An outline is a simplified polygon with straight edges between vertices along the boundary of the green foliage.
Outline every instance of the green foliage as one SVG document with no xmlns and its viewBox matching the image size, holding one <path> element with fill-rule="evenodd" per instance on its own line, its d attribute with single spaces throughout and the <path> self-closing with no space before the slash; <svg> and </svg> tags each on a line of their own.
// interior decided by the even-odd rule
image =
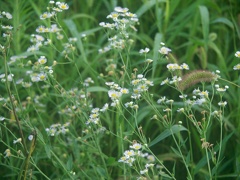
<svg viewBox="0 0 240 180">
<path fill-rule="evenodd" d="M 103 0 L 99 1 L 89 0 L 76 1 L 70 0 L 67 4 L 32 1 L 15 0 L 1 3 L 0 17 L 0 48 L 1 52 L 0 77 L 0 131 L 1 179 L 183 179 L 239 179 L 240 148 L 239 143 L 240 91 L 239 64 L 237 58 L 240 58 L 239 45 L 240 34 L 238 17 L 240 2 L 233 0 L 215 2 L 210 0 L 183 1 L 179 0 L 145 0 L 131 1 Z M 111 13 L 118 5 L 129 10 L 120 8 Z M 13 18 L 8 17 L 7 11 Z"/>
</svg>

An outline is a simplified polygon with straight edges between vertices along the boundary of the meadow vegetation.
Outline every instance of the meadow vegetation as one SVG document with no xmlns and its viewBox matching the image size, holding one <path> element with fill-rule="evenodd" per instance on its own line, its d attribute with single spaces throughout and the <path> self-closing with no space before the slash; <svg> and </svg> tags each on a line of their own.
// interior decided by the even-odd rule
<svg viewBox="0 0 240 180">
<path fill-rule="evenodd" d="M 103 179 L 151 179 L 156 180 L 177 179 L 238 179 L 240 170 L 240 133 L 240 80 L 239 75 L 240 41 L 240 2 L 235 0 L 197 0 L 193 1 L 173 0 L 70 0 L 65 2 L 53 1 L 29 1 L 14 0 L 1 2 L 0 17 L 0 107 L 0 144 L 1 165 L 0 175 L 1 179 Z"/>
</svg>

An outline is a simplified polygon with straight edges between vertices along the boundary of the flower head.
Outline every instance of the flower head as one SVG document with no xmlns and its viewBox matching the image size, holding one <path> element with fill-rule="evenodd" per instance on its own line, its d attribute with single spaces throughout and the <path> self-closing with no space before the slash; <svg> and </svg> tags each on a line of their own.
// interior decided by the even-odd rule
<svg viewBox="0 0 240 180">
<path fill-rule="evenodd" d="M 59 3 L 57 4 L 59 8 L 63 10 L 66 10 L 70 7 L 65 3 Z"/>
<path fill-rule="evenodd" d="M 236 70 L 240 70 L 240 64 L 238 64 L 234 66 L 233 69 Z"/>
<path fill-rule="evenodd" d="M 141 149 L 142 145 L 139 143 L 135 143 L 131 146 L 129 147 L 136 150 L 137 150 Z"/>
<path fill-rule="evenodd" d="M 160 54 L 167 55 L 170 51 L 171 53 L 171 49 L 170 49 L 166 47 L 161 47 L 159 51 Z"/>
<path fill-rule="evenodd" d="M 235 54 L 236 57 L 239 58 L 240 58 L 240 51 L 237 51 Z"/>
<path fill-rule="evenodd" d="M 48 61 L 47 60 L 45 56 L 40 56 L 40 58 L 38 60 L 39 64 L 43 65 L 44 64 Z"/>
</svg>

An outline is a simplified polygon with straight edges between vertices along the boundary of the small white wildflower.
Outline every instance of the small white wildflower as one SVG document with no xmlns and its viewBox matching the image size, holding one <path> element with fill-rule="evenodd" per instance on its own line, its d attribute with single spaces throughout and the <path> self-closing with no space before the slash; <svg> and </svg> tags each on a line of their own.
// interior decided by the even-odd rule
<svg viewBox="0 0 240 180">
<path fill-rule="evenodd" d="M 0 116 L 0 121 L 4 121 L 6 119 L 4 117 Z"/>
<path fill-rule="evenodd" d="M 126 13 L 129 9 L 128 8 L 116 7 L 113 9 L 117 12 Z"/>
<path fill-rule="evenodd" d="M 4 153 L 5 154 L 4 158 L 9 157 L 11 156 L 11 152 L 10 149 L 6 149 Z"/>
<path fill-rule="evenodd" d="M 148 169 L 143 169 L 145 170 L 140 170 L 140 174 L 146 174 L 148 171 Z"/>
<path fill-rule="evenodd" d="M 21 138 L 17 138 L 19 139 L 13 141 L 14 144 L 19 143 L 21 143 L 22 139 Z"/>
<path fill-rule="evenodd" d="M 184 112 L 184 108 L 180 108 L 176 111 L 179 112 Z"/>
<path fill-rule="evenodd" d="M 49 18 L 53 15 L 52 14 L 48 12 L 44 12 L 44 13 L 40 15 L 40 19 L 43 20 L 47 18 Z"/>
<path fill-rule="evenodd" d="M 170 71 L 181 70 L 182 68 L 182 67 L 175 63 L 171 64 L 169 64 L 167 65 L 167 69 Z"/>
<path fill-rule="evenodd" d="M 170 112 L 172 110 L 169 108 L 167 108 L 162 110 L 165 112 Z"/>
<path fill-rule="evenodd" d="M 29 135 L 28 137 L 29 141 L 32 141 L 33 139 L 33 135 Z"/>
<path fill-rule="evenodd" d="M 198 94 L 201 92 L 199 89 L 194 89 L 193 92 L 193 94 L 197 95 Z"/>
<path fill-rule="evenodd" d="M 146 49 L 142 49 L 138 52 L 141 54 L 145 54 L 149 52 L 151 50 L 148 48 L 144 48 Z"/>
<path fill-rule="evenodd" d="M 136 150 L 137 150 L 141 149 L 142 145 L 140 143 L 136 143 L 131 146 L 129 147 Z"/>
<path fill-rule="evenodd" d="M 47 77 L 48 76 L 44 73 L 42 72 L 38 74 L 39 81 L 45 81 Z"/>
<path fill-rule="evenodd" d="M 206 99 L 204 98 L 199 98 L 201 99 L 197 99 L 194 103 L 194 104 L 199 105 L 201 105 L 206 102 Z"/>
<path fill-rule="evenodd" d="M 146 62 L 149 63 L 149 64 L 153 62 L 153 60 L 151 59 L 146 59 Z"/>
<path fill-rule="evenodd" d="M 171 53 L 171 49 L 170 49 L 166 47 L 161 47 L 161 49 L 159 51 L 160 54 L 167 55 L 170 51 Z"/>
<path fill-rule="evenodd" d="M 168 78 L 164 80 L 163 80 L 160 85 L 168 84 L 169 83 L 169 79 Z"/>
<path fill-rule="evenodd" d="M 155 161 L 155 157 L 152 155 L 148 155 L 147 157 L 148 161 L 153 162 Z"/>
<path fill-rule="evenodd" d="M 144 76 L 142 74 L 138 74 L 137 77 L 138 79 L 142 79 Z"/>
<path fill-rule="evenodd" d="M 222 101 L 217 104 L 220 106 L 224 107 L 228 104 L 227 103 L 225 100 L 224 102 Z"/>
<path fill-rule="evenodd" d="M 240 64 L 238 64 L 234 66 L 233 69 L 236 70 L 240 70 Z"/>
<path fill-rule="evenodd" d="M 113 100 L 118 99 L 122 96 L 122 93 L 114 90 L 109 90 L 108 93 L 109 97 Z"/>
<path fill-rule="evenodd" d="M 240 58 L 240 51 L 237 51 L 235 54 L 236 57 L 239 58 Z"/>
<path fill-rule="evenodd" d="M 189 66 L 185 63 L 184 63 L 181 65 L 182 69 L 189 70 Z"/>
<path fill-rule="evenodd" d="M 182 99 L 187 97 L 187 95 L 185 94 L 183 94 L 178 96 Z"/>
<path fill-rule="evenodd" d="M 126 150 L 124 153 L 124 154 L 126 157 L 130 157 L 135 155 L 135 152 L 132 150 Z"/>
<path fill-rule="evenodd" d="M 209 92 L 206 90 L 207 91 L 202 91 L 198 93 L 199 96 L 204 97 L 208 97 Z"/>
<path fill-rule="evenodd" d="M 48 61 L 47 60 L 45 56 L 40 56 L 40 58 L 38 60 L 39 64 L 43 65 L 44 64 Z"/>
<path fill-rule="evenodd" d="M 156 101 L 158 102 L 156 103 L 160 104 L 166 101 L 166 97 L 164 97 L 166 96 L 162 97 Z"/>
<path fill-rule="evenodd" d="M 150 166 L 150 168 L 154 166 L 154 164 L 150 163 L 149 165 L 148 162 L 145 166 L 145 168 L 149 168 Z"/>
<path fill-rule="evenodd" d="M 64 3 L 59 3 L 57 4 L 59 8 L 63 10 L 67 10 L 69 8 L 68 4 Z"/>
<path fill-rule="evenodd" d="M 7 19 L 12 19 L 12 16 L 9 12 L 5 12 L 5 15 Z"/>
</svg>

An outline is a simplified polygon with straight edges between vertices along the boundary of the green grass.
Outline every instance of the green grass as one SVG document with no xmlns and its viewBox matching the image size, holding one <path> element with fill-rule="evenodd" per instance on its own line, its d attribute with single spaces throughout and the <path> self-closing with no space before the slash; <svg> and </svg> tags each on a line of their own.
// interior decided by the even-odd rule
<svg viewBox="0 0 240 180">
<path fill-rule="evenodd" d="M 40 20 L 40 15 L 47 11 L 48 2 L 14 0 L 9 3 L 1 2 L 1 11 L 12 13 L 13 19 L 0 18 L 1 25 L 12 25 L 13 29 L 8 31 L 0 27 L 0 44 L 5 50 L 1 49 L 0 117 L 5 118 L 0 121 L 0 141 L 1 165 L 0 178 L 5 179 L 136 179 L 140 177 L 150 179 L 239 179 L 239 129 L 240 106 L 239 71 L 232 70 L 239 60 L 234 55 L 239 49 L 239 41 L 240 37 L 238 12 L 240 3 L 234 0 L 214 2 L 210 0 L 183 1 L 177 0 L 172 1 L 168 0 L 115 1 L 99 0 L 68 1 L 69 8 L 50 19 Z M 100 21 L 112 23 L 112 18 L 106 18 L 117 6 L 125 7 L 138 16 L 138 22 L 134 24 L 136 31 L 130 26 L 126 31 L 130 37 L 124 37 L 125 32 L 120 29 L 110 30 L 99 25 Z M 118 161 L 135 143 L 141 143 L 141 153 L 149 153 L 146 157 L 134 155 L 135 160 L 131 165 Z M 40 35 L 51 40 L 51 44 L 40 47 L 38 51 L 27 52 L 27 48 L 33 45 L 31 34 Z M 126 40 L 121 46 L 122 49 L 113 48 L 105 53 L 99 53 L 99 49 L 104 48 L 113 34 Z M 202 92 L 208 90 L 208 96 L 196 95 L 198 99 L 204 97 L 206 101 L 203 105 L 188 106 L 186 103 L 188 98 L 194 101 L 193 90 L 198 88 Z M 171 81 L 174 75 L 183 77 L 188 74 L 187 89 L 181 89 L 177 83 L 160 85 L 167 77 Z M 49 27 L 53 24 L 57 24 L 64 39 L 58 39 L 57 33 L 37 33 L 35 29 L 41 25 Z M 115 108 L 111 106 L 119 89 L 106 84 L 106 82 L 113 82 L 119 86 L 128 89 L 129 94 L 123 94 Z M 181 70 L 171 71 L 166 68 L 169 63 L 188 64 L 191 70 Z M 130 98 L 139 82 L 148 89 L 143 91 L 139 99 Z M 220 70 L 220 78 L 216 81 L 208 77 L 208 73 Z M 46 129 L 52 126 L 66 132 L 52 135 Z M 172 51 L 166 55 L 160 54 L 161 42 Z M 70 36 L 78 39 L 68 47 L 69 52 L 63 54 Z M 33 82 L 36 75 L 43 72 L 46 77 L 43 81 Z M 94 108 L 102 108 L 107 102 L 110 107 L 104 112 L 93 112 Z M 174 103 L 157 103 L 158 99 L 165 96 L 167 100 L 173 99 Z M 223 88 L 226 84 L 229 88 L 222 94 L 215 89 L 216 84 Z M 17 82 L 20 78 L 24 82 L 32 82 L 32 86 L 27 88 Z M 46 64 L 36 63 L 41 55 L 48 59 Z M 11 56 L 27 56 L 12 63 Z M 145 167 L 146 163 L 155 165 L 147 168 L 149 173 L 141 174 Z M 139 50 L 147 48 L 151 49 L 149 53 L 140 55 Z M 6 80 L 3 75 L 14 74 L 13 81 Z M 124 105 L 131 101 L 136 105 L 131 108 Z M 226 101 L 228 105 L 224 107 L 217 104 Z M 13 143 L 17 138 L 22 138 L 21 143 Z M 10 149 L 11 155 L 6 157 L 6 149 Z M 137 74 L 141 74 L 149 81 L 139 78 Z M 134 87 L 131 81 L 140 79 Z M 184 106 L 184 112 L 180 113 L 176 111 Z M 217 116 L 213 116 L 214 111 L 222 112 Z M 187 93 L 187 98 L 180 99 L 180 96 Z M 7 31 L 9 38 L 1 37 Z M 150 59 L 154 61 L 147 64 L 146 59 Z M 33 135 L 33 141 L 28 139 L 29 135 Z M 87 121 L 97 120 L 96 124 Z M 84 86 L 88 79 L 89 86 Z M 52 73 L 46 67 L 52 68 Z M 147 159 L 154 158 L 154 162 Z"/>
</svg>

